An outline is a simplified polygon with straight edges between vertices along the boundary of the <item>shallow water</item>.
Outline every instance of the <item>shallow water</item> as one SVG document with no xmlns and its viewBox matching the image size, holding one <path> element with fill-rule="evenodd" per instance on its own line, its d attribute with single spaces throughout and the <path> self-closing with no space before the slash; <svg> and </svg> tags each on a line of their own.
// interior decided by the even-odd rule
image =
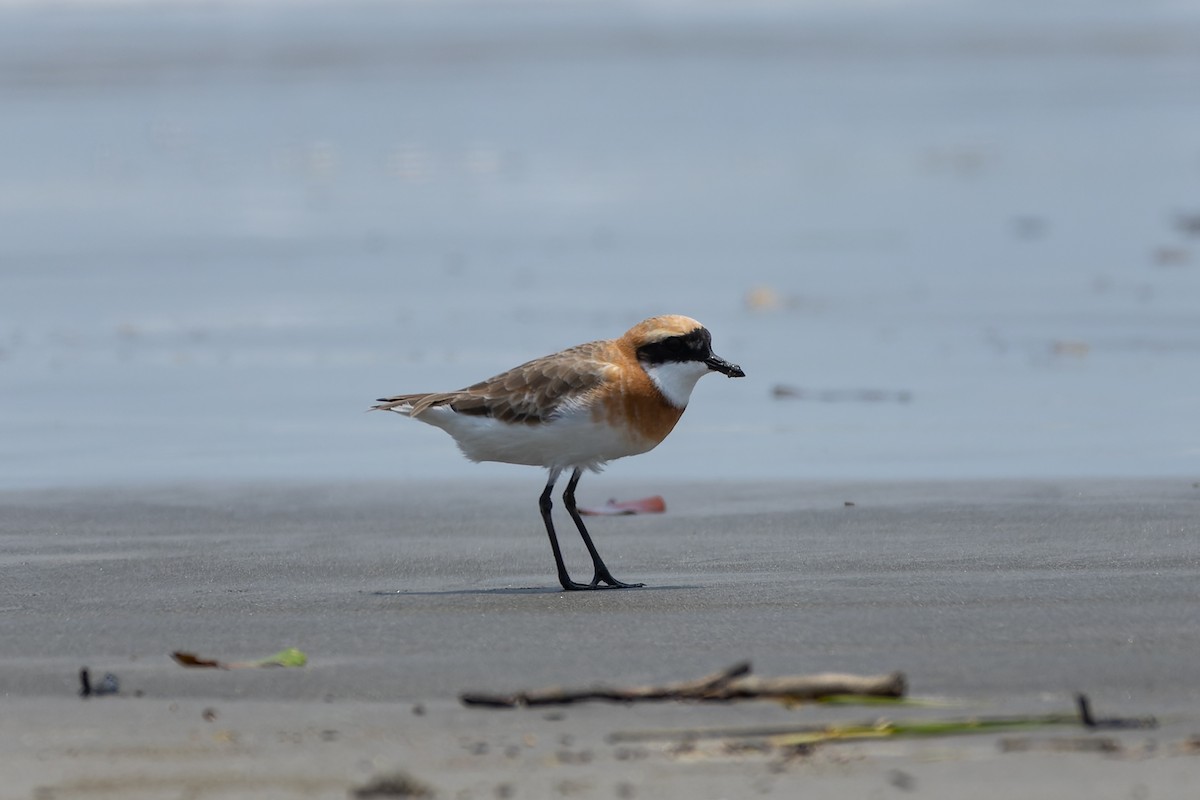
<svg viewBox="0 0 1200 800">
<path fill-rule="evenodd" d="M 0 487 L 255 478 L 331 478 L 518 475 L 508 465 L 466 465 L 441 431 L 362 410 L 380 394 L 459 387 L 560 347 L 617 334 L 645 315 L 667 312 L 695 315 L 712 329 L 718 353 L 746 368 L 745 381 L 703 380 L 680 427 L 658 451 L 611 466 L 623 476 L 864 478 L 1193 475 L 1200 471 L 1200 237 L 1200 89 L 1200 13 L 1186 4 L 1108 2 L 992 7 L 984 3 L 809 4 L 801 6 L 551 5 L 316 4 L 17 6 L 0 8 Z"/>
</svg>

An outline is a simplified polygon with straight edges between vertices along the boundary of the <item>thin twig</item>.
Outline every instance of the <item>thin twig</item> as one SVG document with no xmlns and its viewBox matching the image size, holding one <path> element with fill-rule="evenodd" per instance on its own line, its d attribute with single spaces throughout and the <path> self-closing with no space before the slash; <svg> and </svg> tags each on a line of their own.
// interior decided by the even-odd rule
<svg viewBox="0 0 1200 800">
<path fill-rule="evenodd" d="M 1089 697 L 1080 691 L 1075 697 L 1080 721 L 1083 726 L 1089 729 L 1128 729 L 1151 728 L 1157 727 L 1157 721 L 1156 717 L 1132 718 L 1104 718 L 1098 719 L 1093 716 Z"/>
</svg>

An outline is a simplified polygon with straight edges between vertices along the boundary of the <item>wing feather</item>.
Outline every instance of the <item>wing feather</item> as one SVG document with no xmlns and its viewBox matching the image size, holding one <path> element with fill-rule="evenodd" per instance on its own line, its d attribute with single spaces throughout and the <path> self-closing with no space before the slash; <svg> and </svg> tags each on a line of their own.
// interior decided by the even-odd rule
<svg viewBox="0 0 1200 800">
<path fill-rule="evenodd" d="M 600 341 L 581 345 L 534 360 L 455 392 L 411 394 L 382 398 L 374 409 L 399 411 L 413 417 L 432 407 L 449 405 L 456 413 L 492 417 L 502 422 L 533 424 L 546 422 L 562 412 L 564 406 L 587 396 L 603 382 L 606 373 L 614 364 L 604 355 L 611 343 Z"/>
</svg>

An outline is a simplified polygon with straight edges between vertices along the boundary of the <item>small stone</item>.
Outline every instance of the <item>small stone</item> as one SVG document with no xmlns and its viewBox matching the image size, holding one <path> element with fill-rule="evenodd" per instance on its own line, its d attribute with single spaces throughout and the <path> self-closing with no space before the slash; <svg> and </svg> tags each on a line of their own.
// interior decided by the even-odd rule
<svg viewBox="0 0 1200 800">
<path fill-rule="evenodd" d="M 431 798 L 435 794 L 432 788 L 404 772 L 398 772 L 387 775 L 378 776 L 365 785 L 351 790 L 351 796 L 360 800 L 373 800 L 387 798 Z"/>
</svg>

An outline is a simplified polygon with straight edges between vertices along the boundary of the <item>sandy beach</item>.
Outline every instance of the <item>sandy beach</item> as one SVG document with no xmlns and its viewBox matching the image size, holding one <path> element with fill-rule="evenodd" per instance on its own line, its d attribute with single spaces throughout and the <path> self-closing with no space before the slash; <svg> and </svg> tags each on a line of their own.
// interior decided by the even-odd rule
<svg viewBox="0 0 1200 800">
<path fill-rule="evenodd" d="M 1200 690 L 1195 680 L 1200 544 L 1196 522 L 1200 490 L 1184 481 L 630 484 L 600 477 L 580 503 L 658 492 L 668 501 L 665 515 L 593 519 L 593 534 L 615 575 L 648 584 L 643 590 L 560 593 L 529 485 L 518 482 L 274 485 L 6 492 L 0 498 L 4 578 L 0 667 L 4 685 L 0 795 L 6 798 L 339 797 L 401 770 L 447 797 L 712 797 L 793 796 L 1171 797 L 1200 779 Z M 914 697 L 945 701 L 935 708 L 785 708 L 779 703 L 580 705 L 558 709 L 476 710 L 458 704 L 461 691 L 513 691 L 548 685 L 643 684 L 699 677 L 746 658 L 760 675 L 904 670 Z M 931 717 L 1072 712 L 1074 691 L 1086 691 L 1101 716 L 1158 716 L 1157 730 L 1087 732 L 1073 728 L 976 736 L 829 744 L 804 752 L 675 738 L 620 743 L 613 733 Z M 193 670 L 169 659 L 175 649 L 233 661 L 267 656 L 284 647 L 299 647 L 311 661 L 297 669 Z M 119 678 L 120 695 L 79 699 L 78 669 Z M 583 573 L 587 557 L 575 541 L 567 560 Z"/>
</svg>

